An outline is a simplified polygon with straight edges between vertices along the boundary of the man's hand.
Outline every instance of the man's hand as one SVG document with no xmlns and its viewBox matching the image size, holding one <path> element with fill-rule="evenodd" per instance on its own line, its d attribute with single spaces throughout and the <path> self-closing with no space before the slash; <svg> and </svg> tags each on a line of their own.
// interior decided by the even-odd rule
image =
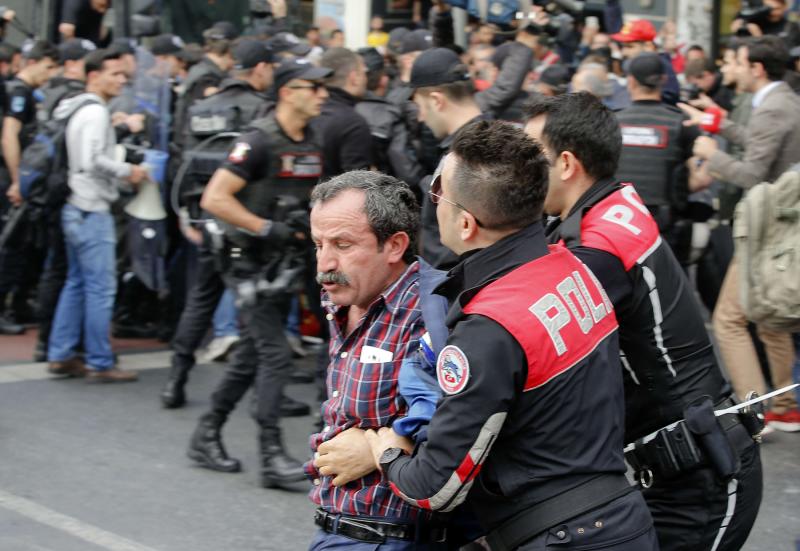
<svg viewBox="0 0 800 551">
<path fill-rule="evenodd" d="M 287 8 L 285 0 L 268 0 L 269 5 L 270 5 L 273 17 L 277 19 L 281 18 L 285 18 L 287 15 Z"/>
<path fill-rule="evenodd" d="M 717 143 L 713 138 L 706 136 L 699 136 L 695 141 L 693 147 L 693 154 L 707 161 L 719 148 Z"/>
<path fill-rule="evenodd" d="M 686 163 L 689 170 L 688 186 L 690 192 L 697 192 L 708 188 L 714 181 L 713 177 L 708 173 L 707 164 L 701 158 L 692 156 Z"/>
<path fill-rule="evenodd" d="M 694 107 L 703 110 L 707 109 L 710 107 L 715 107 L 719 108 L 718 104 L 715 103 L 708 95 L 704 93 L 700 93 L 699 98 L 689 101 L 689 104 Z"/>
<path fill-rule="evenodd" d="M 380 469 L 380 458 L 384 451 L 390 448 L 400 448 L 410 454 L 413 452 L 414 444 L 410 439 L 397 435 L 391 428 L 385 427 L 381 427 L 377 432 L 373 430 L 365 432 L 365 436 L 371 448 L 375 467 Z"/>
<path fill-rule="evenodd" d="M 13 10 L 9 9 L 5 9 L 5 10 L 2 14 L 2 19 L 3 19 L 7 22 L 8 22 L 12 21 L 15 17 L 17 13 Z"/>
<path fill-rule="evenodd" d="M 7 191 L 6 194 L 8 198 L 12 205 L 17 207 L 21 205 L 23 201 L 23 197 L 21 195 L 19 182 L 13 182 Z"/>
<path fill-rule="evenodd" d="M 145 168 L 139 165 L 132 165 L 131 172 L 127 179 L 131 184 L 137 185 L 147 178 L 148 174 Z"/>
<path fill-rule="evenodd" d="M 703 111 L 685 103 L 678 103 L 677 105 L 690 119 L 685 121 L 683 123 L 684 126 L 698 126 L 702 124 L 704 119 L 704 113 Z"/>
<path fill-rule="evenodd" d="M 137 113 L 135 114 L 127 115 L 124 121 L 127 126 L 131 132 L 135 134 L 143 131 L 144 129 L 145 115 L 141 113 Z"/>
<path fill-rule="evenodd" d="M 365 437 L 365 430 L 353 427 L 339 434 L 334 438 L 321 444 L 318 449 L 319 456 L 314 460 L 314 465 L 323 476 L 334 476 L 332 482 L 334 486 L 341 486 L 365 476 L 376 469 L 371 449 Z"/>
</svg>

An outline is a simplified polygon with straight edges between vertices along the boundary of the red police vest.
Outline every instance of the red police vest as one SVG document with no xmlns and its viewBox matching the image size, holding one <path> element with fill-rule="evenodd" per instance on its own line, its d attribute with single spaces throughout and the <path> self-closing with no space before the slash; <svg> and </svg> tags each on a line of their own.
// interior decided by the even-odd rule
<svg viewBox="0 0 800 551">
<path fill-rule="evenodd" d="M 624 184 L 622 188 L 611 194 L 591 208 L 581 220 L 580 238 L 583 246 L 608 252 L 621 260 L 626 271 L 641 263 L 656 250 L 662 242 L 656 222 L 631 184 Z"/>
<path fill-rule="evenodd" d="M 503 326 L 519 343 L 527 356 L 528 370 L 524 390 L 529 391 L 544 385 L 553 378 L 584 361 L 608 335 L 618 328 L 611 302 L 591 271 L 562 245 L 551 245 L 549 254 L 525 264 L 482 289 L 463 310 L 465 314 L 478 314 L 488 317 Z"/>
</svg>

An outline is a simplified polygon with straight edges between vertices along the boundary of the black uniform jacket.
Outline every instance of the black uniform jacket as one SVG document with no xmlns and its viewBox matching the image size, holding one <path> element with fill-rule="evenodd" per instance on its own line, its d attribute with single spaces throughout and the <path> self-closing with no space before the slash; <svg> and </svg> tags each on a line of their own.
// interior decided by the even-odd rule
<svg viewBox="0 0 800 551">
<path fill-rule="evenodd" d="M 630 442 L 682 418 L 685 406 L 699 396 L 708 395 L 717 403 L 731 393 L 721 373 L 692 286 L 668 245 L 660 236 L 654 220 L 632 187 L 604 179 L 594 184 L 575 204 L 565 220 L 552 223 L 547 228 L 548 240 L 552 243 L 561 241 L 590 268 L 600 281 L 616 309 L 625 386 L 626 418 L 626 442 Z"/>
<path fill-rule="evenodd" d="M 586 270 L 565 248 L 547 249 L 542 225 L 538 222 L 486 248 L 465 254 L 436 291 L 451 303 L 446 322 L 451 335 L 437 360 L 437 376 L 444 393 L 428 429 L 428 441 L 418 447 L 413 456 L 399 457 L 388 466 L 387 474 L 397 493 L 415 505 L 432 510 L 449 511 L 468 498 L 485 528 L 491 529 L 519 511 L 602 473 L 624 473 L 622 453 L 622 389 L 615 319 L 596 297 L 603 294 L 585 271 L 586 286 L 595 289 L 595 307 L 608 315 L 604 320 L 593 324 L 588 308 L 582 308 L 582 326 L 566 312 L 553 282 L 560 280 L 559 289 L 574 274 L 573 270 Z M 473 311 L 481 311 L 480 303 L 491 308 L 510 301 L 516 304 L 522 325 L 508 331 L 508 318 L 499 321 Z M 541 275 L 518 280 L 534 266 L 549 267 L 549 278 Z M 589 342 L 589 347 L 556 372 L 552 367 Z M 534 310 L 551 299 L 553 304 L 539 309 L 539 320 Z"/>
</svg>

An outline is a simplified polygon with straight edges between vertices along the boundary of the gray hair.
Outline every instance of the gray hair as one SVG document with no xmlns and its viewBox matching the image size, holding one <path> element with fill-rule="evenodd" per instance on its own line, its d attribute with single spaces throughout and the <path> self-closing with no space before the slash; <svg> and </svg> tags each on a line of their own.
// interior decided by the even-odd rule
<svg viewBox="0 0 800 551">
<path fill-rule="evenodd" d="M 340 175 L 317 185 L 313 190 L 311 196 L 312 204 L 324 203 L 334 198 L 344 191 L 352 189 L 363 191 L 365 195 L 365 212 L 369 224 L 381 247 L 395 233 L 404 232 L 409 236 L 409 245 L 402 258 L 408 263 L 414 262 L 417 250 L 418 232 L 420 221 L 420 209 L 417 201 L 408 184 L 391 176 L 378 172 L 362 170 L 355 170 Z"/>
<path fill-rule="evenodd" d="M 612 95 L 613 91 L 613 84 L 607 79 L 608 71 L 606 66 L 596 63 L 585 63 L 579 67 L 578 72 L 583 77 L 586 90 L 597 97 L 602 98 Z"/>
</svg>

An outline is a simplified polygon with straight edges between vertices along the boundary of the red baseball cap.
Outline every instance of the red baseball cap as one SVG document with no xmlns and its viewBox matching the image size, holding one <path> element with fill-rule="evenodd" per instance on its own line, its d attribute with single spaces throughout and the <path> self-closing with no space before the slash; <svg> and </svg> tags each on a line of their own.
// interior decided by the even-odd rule
<svg viewBox="0 0 800 551">
<path fill-rule="evenodd" d="M 654 40 L 657 35 L 656 29 L 650 21 L 645 19 L 639 19 L 625 23 L 619 33 L 611 35 L 611 39 L 620 42 L 650 42 Z"/>
</svg>

